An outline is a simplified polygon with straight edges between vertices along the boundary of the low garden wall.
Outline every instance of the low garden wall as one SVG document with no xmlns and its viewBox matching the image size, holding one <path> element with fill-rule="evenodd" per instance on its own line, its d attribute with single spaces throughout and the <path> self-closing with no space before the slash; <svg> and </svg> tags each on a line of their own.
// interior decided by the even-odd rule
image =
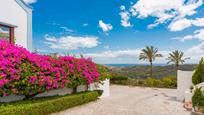
<svg viewBox="0 0 204 115">
<path fill-rule="evenodd" d="M 184 100 L 186 96 L 186 92 L 189 88 L 190 91 L 190 87 L 193 86 L 192 79 L 192 78 L 194 71 L 184 71 L 178 70 L 177 73 L 177 100 L 182 101 Z"/>
<path fill-rule="evenodd" d="M 60 89 L 52 90 L 45 92 L 41 93 L 35 96 L 35 98 L 42 97 L 46 97 L 58 95 L 63 95 L 70 94 L 74 91 L 73 90 L 72 88 L 64 88 Z M 0 97 L 0 102 L 9 102 L 22 100 L 26 97 L 22 95 L 23 96 L 15 95 L 8 95 L 10 96 Z M 77 88 L 77 92 L 85 91 L 86 90 L 85 86 L 78 86 Z"/>
<path fill-rule="evenodd" d="M 99 97 L 102 98 L 104 98 L 109 96 L 110 94 L 110 82 L 109 84 L 110 80 L 108 79 L 104 80 L 101 84 L 97 83 L 93 83 L 89 85 L 89 89 L 88 90 L 92 91 L 95 90 L 103 90 L 103 94 Z M 35 98 L 42 97 L 46 97 L 60 95 L 60 96 L 68 94 L 70 94 L 74 91 L 73 90 L 72 88 L 63 88 L 61 89 L 52 90 L 42 93 L 41 93 L 35 96 Z M 9 102 L 22 100 L 26 97 L 25 96 L 13 95 L 8 95 L 10 96 L 0 97 L 0 102 Z M 87 88 L 85 85 L 81 85 L 77 87 L 77 92 L 82 92 L 87 90 Z"/>
</svg>

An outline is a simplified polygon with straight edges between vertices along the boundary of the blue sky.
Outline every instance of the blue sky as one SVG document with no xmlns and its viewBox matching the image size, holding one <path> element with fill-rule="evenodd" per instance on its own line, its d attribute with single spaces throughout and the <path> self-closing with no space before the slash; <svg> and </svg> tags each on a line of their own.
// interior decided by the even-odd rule
<svg viewBox="0 0 204 115">
<path fill-rule="evenodd" d="M 138 56 L 142 48 L 148 45 L 152 45 L 159 49 L 160 51 L 165 57 L 155 61 L 155 63 L 166 63 L 165 59 L 168 55 L 169 52 L 177 49 L 185 52 L 186 56 L 192 58 L 186 62 L 189 63 L 197 63 L 204 54 L 204 13 L 202 13 L 204 10 L 203 0 L 151 0 L 153 1 L 145 0 L 85 0 L 59 0 L 35 0 L 24 0 L 33 7 L 33 48 L 37 48 L 39 52 L 48 54 L 53 52 L 57 52 L 62 55 L 69 52 L 69 54 L 83 54 L 87 57 L 92 57 L 95 62 L 100 63 L 142 63 L 147 63 L 138 60 Z"/>
</svg>

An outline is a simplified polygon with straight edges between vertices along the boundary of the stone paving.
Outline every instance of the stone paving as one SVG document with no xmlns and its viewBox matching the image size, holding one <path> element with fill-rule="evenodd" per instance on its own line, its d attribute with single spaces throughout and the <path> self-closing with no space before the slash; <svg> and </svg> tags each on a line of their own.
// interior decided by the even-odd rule
<svg viewBox="0 0 204 115">
<path fill-rule="evenodd" d="M 124 86 L 112 85 L 111 88 L 111 96 L 103 99 L 80 106 L 75 107 L 59 113 L 53 114 L 54 115 L 190 115 L 191 113 L 187 111 L 183 108 L 183 104 L 180 102 L 176 101 L 176 89 L 166 89 L 152 88 L 132 87 Z"/>
</svg>

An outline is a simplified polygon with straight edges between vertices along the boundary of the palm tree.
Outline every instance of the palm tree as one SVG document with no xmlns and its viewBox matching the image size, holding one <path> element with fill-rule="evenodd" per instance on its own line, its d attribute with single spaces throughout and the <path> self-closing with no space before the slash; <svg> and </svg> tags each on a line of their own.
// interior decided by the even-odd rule
<svg viewBox="0 0 204 115">
<path fill-rule="evenodd" d="M 154 60 L 158 57 L 163 57 L 161 56 L 163 55 L 158 53 L 158 49 L 152 46 L 147 46 L 143 49 L 142 50 L 141 54 L 140 52 L 139 60 L 145 60 L 149 61 L 151 69 L 150 72 L 150 77 L 152 77 L 153 61 L 156 61 Z"/>
<path fill-rule="evenodd" d="M 191 59 L 189 57 L 187 58 L 182 57 L 184 56 L 184 53 L 181 51 L 176 50 L 174 51 L 170 53 L 169 52 L 169 57 L 166 59 L 168 60 L 167 64 L 173 63 L 175 66 L 177 71 L 179 68 L 180 64 L 182 64 L 186 61 L 184 60 Z"/>
</svg>

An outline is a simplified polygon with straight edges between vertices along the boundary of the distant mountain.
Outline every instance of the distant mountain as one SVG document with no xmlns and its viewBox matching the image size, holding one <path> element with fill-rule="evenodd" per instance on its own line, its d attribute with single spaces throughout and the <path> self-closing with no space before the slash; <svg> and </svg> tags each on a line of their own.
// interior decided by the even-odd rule
<svg viewBox="0 0 204 115">
<path fill-rule="evenodd" d="M 112 72 L 116 72 L 121 74 L 125 76 L 127 76 L 131 78 L 147 78 L 149 74 L 150 68 L 149 66 L 145 65 L 137 65 L 135 66 L 123 66 L 125 67 L 119 66 L 120 67 L 116 66 L 108 66 L 108 67 Z M 154 66 L 153 69 L 153 77 L 158 78 L 166 77 L 167 76 L 176 76 L 176 71 L 173 65 L 165 65 L 167 66 L 161 65 L 163 66 Z M 193 71 L 195 69 L 196 65 L 194 64 L 185 64 L 180 66 L 180 70 L 187 71 Z"/>
</svg>

